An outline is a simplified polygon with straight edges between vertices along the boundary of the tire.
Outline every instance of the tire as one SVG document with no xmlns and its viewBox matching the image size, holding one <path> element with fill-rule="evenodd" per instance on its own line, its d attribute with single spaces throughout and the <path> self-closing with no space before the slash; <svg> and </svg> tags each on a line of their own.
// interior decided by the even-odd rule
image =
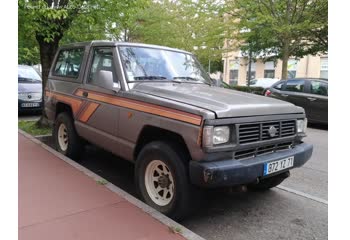
<svg viewBox="0 0 350 240">
<path fill-rule="evenodd" d="M 272 188 L 277 186 L 283 182 L 289 175 L 289 171 L 288 171 L 281 174 L 268 178 L 260 180 L 261 181 L 257 184 L 254 184 L 248 185 L 248 189 L 255 191 L 266 191 Z"/>
<path fill-rule="evenodd" d="M 66 112 L 63 112 L 58 115 L 55 121 L 53 132 L 54 139 L 56 150 L 66 156 L 75 160 L 78 160 L 82 149 L 82 142 L 75 129 L 74 125 L 74 121 L 70 114 Z"/>
<path fill-rule="evenodd" d="M 135 166 L 135 181 L 138 192 L 144 202 L 171 218 L 175 220 L 180 220 L 190 213 L 192 203 L 196 198 L 196 190 L 194 186 L 190 184 L 188 174 L 188 168 L 184 165 L 187 159 L 183 159 L 186 157 L 183 150 L 170 142 L 154 141 L 144 146 L 137 158 Z M 161 178 L 163 173 L 165 177 Z M 163 168 L 159 168 L 161 164 Z"/>
</svg>

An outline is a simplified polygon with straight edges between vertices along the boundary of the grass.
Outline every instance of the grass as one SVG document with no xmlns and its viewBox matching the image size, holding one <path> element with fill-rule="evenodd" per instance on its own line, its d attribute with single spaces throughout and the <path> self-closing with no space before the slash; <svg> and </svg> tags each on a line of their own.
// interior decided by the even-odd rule
<svg viewBox="0 0 350 240">
<path fill-rule="evenodd" d="M 182 229 L 180 227 L 170 226 L 169 228 L 170 232 L 177 234 L 181 234 L 182 233 Z"/>
<path fill-rule="evenodd" d="M 97 183 L 101 185 L 106 185 L 108 182 L 105 180 L 97 180 Z"/>
<path fill-rule="evenodd" d="M 43 135 L 47 135 L 52 133 L 52 129 L 48 127 L 39 127 L 36 123 L 38 122 L 34 121 L 19 121 L 18 123 L 18 127 L 22 130 L 34 136 Z"/>
</svg>

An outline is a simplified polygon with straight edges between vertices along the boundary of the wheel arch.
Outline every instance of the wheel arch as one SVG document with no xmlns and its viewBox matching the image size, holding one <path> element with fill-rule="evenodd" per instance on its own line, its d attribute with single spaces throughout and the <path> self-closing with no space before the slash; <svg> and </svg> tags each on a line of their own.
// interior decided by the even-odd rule
<svg viewBox="0 0 350 240">
<path fill-rule="evenodd" d="M 136 161 L 138 155 L 144 146 L 153 141 L 159 141 L 170 142 L 175 145 L 182 150 L 186 157 L 186 159 L 190 159 L 191 155 L 186 143 L 183 137 L 179 134 L 175 132 L 155 126 L 147 125 L 145 126 L 144 126 L 139 135 L 136 144 L 133 155 L 134 160 Z"/>
<path fill-rule="evenodd" d="M 63 112 L 67 112 L 68 113 L 73 117 L 73 112 L 71 106 L 69 104 L 62 102 L 60 102 L 60 101 L 56 103 L 55 120 L 59 114 Z"/>
</svg>

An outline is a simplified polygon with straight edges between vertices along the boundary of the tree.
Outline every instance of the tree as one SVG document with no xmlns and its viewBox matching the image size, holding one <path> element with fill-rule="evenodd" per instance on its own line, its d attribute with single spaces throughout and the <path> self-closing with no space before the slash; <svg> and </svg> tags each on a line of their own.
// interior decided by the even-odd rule
<svg viewBox="0 0 350 240">
<path fill-rule="evenodd" d="M 298 58 L 311 54 L 326 53 L 328 50 L 328 0 L 259 0 L 255 1 L 247 0 L 231 0 L 227 2 L 227 8 L 228 18 L 235 23 L 235 37 L 239 46 L 246 52 L 252 51 L 255 54 L 271 60 L 282 59 L 282 79 L 286 79 L 288 71 L 288 61 L 291 56 Z"/>
<path fill-rule="evenodd" d="M 224 22 L 223 12 L 224 6 L 220 1 L 214 0 L 199 0 L 195 1 L 189 0 L 162 0 L 151 2 L 148 7 L 136 13 L 133 18 L 129 33 L 130 40 L 135 41 L 166 46 L 186 50 L 195 53 L 202 64 L 208 68 L 209 61 L 212 63 L 210 68 L 212 72 L 222 68 L 221 57 L 222 59 L 223 44 L 229 30 L 229 25 Z"/>
<path fill-rule="evenodd" d="M 112 23 L 118 23 L 122 14 L 127 15 L 130 10 L 142 4 L 145 0 L 83 0 L 19 0 L 18 4 L 19 22 L 19 44 L 20 62 L 33 63 L 36 59 L 38 51 L 42 68 L 43 92 L 48 78 L 49 70 L 61 40 L 65 42 L 75 42 L 81 40 L 105 39 L 108 35 L 111 28 Z M 23 42 L 28 37 L 30 44 Z M 34 44 L 33 38 L 38 44 Z M 44 110 L 42 115 L 45 116 Z M 42 117 L 41 122 L 45 119 Z"/>
</svg>

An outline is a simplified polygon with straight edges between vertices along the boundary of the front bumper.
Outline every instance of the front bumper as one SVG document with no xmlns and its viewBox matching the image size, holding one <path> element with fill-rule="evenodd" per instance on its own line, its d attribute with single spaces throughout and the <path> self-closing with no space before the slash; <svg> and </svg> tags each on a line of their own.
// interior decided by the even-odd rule
<svg viewBox="0 0 350 240">
<path fill-rule="evenodd" d="M 256 181 L 257 178 L 263 178 L 264 164 L 265 163 L 278 160 L 294 156 L 294 165 L 292 168 L 300 167 L 306 163 L 310 158 L 314 147 L 310 144 L 302 143 L 297 145 L 292 149 L 273 153 L 248 159 L 236 160 L 232 159 L 209 162 L 193 161 L 190 162 L 190 178 L 192 183 L 198 186 L 207 187 L 217 187 L 232 186 L 252 183 Z M 278 174 L 290 170 L 291 167 L 280 172 L 275 173 Z"/>
<path fill-rule="evenodd" d="M 22 112 L 39 111 L 43 109 L 43 104 L 42 100 L 36 101 L 30 101 L 18 100 L 18 111 L 21 112 Z M 31 104 L 32 103 L 36 103 L 39 105 L 34 107 L 33 106 L 27 107 L 23 107 L 22 103 L 23 104 L 25 104 L 27 103 Z"/>
</svg>

